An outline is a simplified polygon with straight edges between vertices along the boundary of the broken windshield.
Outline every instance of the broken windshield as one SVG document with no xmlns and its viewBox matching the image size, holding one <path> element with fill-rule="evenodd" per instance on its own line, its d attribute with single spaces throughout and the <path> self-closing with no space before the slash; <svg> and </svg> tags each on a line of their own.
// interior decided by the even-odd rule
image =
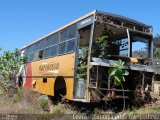
<svg viewBox="0 0 160 120">
<path fill-rule="evenodd" d="M 150 38 L 147 36 L 143 34 L 131 31 L 127 32 L 127 30 L 126 28 L 111 26 L 113 25 L 100 24 L 96 24 L 94 38 L 92 46 L 92 57 L 101 58 L 107 59 L 108 58 L 121 56 L 122 57 L 133 57 L 142 59 L 150 57 L 150 50 L 151 45 L 149 41 Z"/>
<path fill-rule="evenodd" d="M 109 41 L 108 49 L 107 50 L 109 55 L 113 55 L 124 56 L 128 56 L 128 39 L 126 38 L 122 38 L 124 39 L 120 39 L 110 42 Z"/>
<path fill-rule="evenodd" d="M 131 44 L 131 48 L 132 56 L 131 54 L 132 57 L 143 58 L 147 58 L 148 56 L 148 51 L 147 53 L 148 49 L 148 40 L 144 38 L 136 36 L 134 36 L 133 38 L 132 36 Z"/>
</svg>

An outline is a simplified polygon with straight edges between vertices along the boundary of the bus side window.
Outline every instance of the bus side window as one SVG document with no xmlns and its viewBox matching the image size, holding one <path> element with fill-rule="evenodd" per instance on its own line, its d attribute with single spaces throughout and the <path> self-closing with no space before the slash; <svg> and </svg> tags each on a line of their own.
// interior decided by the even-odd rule
<svg viewBox="0 0 160 120">
<path fill-rule="evenodd" d="M 39 50 L 44 49 L 46 46 L 46 42 L 44 38 L 42 41 L 41 39 L 39 46 Z"/>
<path fill-rule="evenodd" d="M 68 40 L 69 39 L 77 37 L 76 36 L 76 31 L 77 33 L 76 29 L 77 30 L 76 26 L 73 26 L 69 28 Z"/>
<path fill-rule="evenodd" d="M 43 57 L 44 50 L 40 50 L 42 51 L 39 51 L 39 58 L 42 59 Z"/>
<path fill-rule="evenodd" d="M 57 33 L 52 36 L 51 45 L 53 45 L 58 44 L 59 40 L 59 33 Z"/>
<path fill-rule="evenodd" d="M 46 58 L 50 57 L 50 46 L 48 49 L 47 47 L 44 51 L 44 56 L 42 57 Z"/>
<path fill-rule="evenodd" d="M 53 37 L 48 37 L 46 40 L 46 47 L 52 46 L 51 45 L 52 40 L 51 42 L 52 38 Z"/>
<path fill-rule="evenodd" d="M 61 43 L 62 42 L 67 40 L 68 38 L 68 29 L 64 29 L 66 30 L 61 31 L 60 38 Z"/>
<path fill-rule="evenodd" d="M 50 56 L 52 56 L 52 57 L 57 55 L 57 46 L 52 46 L 50 52 Z"/>
<path fill-rule="evenodd" d="M 66 42 L 59 44 L 58 53 L 59 54 L 64 54 L 65 52 L 66 46 Z"/>
<path fill-rule="evenodd" d="M 74 51 L 75 45 L 75 39 L 68 41 L 67 44 L 67 53 L 72 52 Z"/>
<path fill-rule="evenodd" d="M 28 54 L 27 57 L 27 62 L 29 62 L 33 61 L 33 54 Z"/>
</svg>

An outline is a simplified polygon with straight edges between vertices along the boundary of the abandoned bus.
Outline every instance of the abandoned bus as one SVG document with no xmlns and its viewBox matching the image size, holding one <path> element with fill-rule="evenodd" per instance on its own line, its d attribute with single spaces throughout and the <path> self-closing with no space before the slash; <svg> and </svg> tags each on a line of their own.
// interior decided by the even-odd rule
<svg viewBox="0 0 160 120">
<path fill-rule="evenodd" d="M 151 91 L 152 83 L 154 76 L 154 72 L 150 64 L 152 59 L 152 52 L 153 48 L 152 41 L 152 27 L 142 23 L 126 17 L 109 13 L 98 11 L 97 10 L 83 16 L 72 22 L 52 32 L 28 45 L 20 49 L 22 53 L 27 55 L 27 63 L 21 67 L 19 81 L 23 86 L 34 91 L 51 96 L 55 96 L 60 95 L 65 96 L 66 99 L 75 101 L 88 102 L 93 102 L 103 100 L 105 101 L 114 99 L 121 98 L 137 99 L 138 97 L 142 98 L 143 94 Z M 109 78 L 108 72 L 109 68 L 113 67 L 114 62 L 120 59 L 125 62 L 125 69 L 129 71 L 129 75 L 125 77 L 126 80 L 123 84 L 124 88 L 122 91 L 121 87 L 115 86 L 113 81 Z M 99 44 L 97 41 L 100 37 L 104 37 L 103 42 L 107 43 L 106 47 L 102 49 L 96 46 L 100 46 L 104 43 Z M 121 95 L 123 90 L 125 93 L 125 96 Z"/>
</svg>

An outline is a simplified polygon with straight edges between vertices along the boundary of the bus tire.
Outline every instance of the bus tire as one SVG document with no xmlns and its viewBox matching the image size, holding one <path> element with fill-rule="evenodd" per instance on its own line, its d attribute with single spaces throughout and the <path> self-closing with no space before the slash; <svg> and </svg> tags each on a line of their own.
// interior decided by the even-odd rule
<svg viewBox="0 0 160 120">
<path fill-rule="evenodd" d="M 54 85 L 54 95 L 55 99 L 58 99 L 56 100 L 61 101 L 65 99 L 66 93 L 66 86 L 65 79 L 62 77 L 60 76 L 56 78 Z"/>
</svg>

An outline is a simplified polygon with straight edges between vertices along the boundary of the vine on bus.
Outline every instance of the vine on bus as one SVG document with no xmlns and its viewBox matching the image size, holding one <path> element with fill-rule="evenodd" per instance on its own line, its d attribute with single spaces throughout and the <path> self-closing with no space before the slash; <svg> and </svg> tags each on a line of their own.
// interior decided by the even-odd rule
<svg viewBox="0 0 160 120">
<path fill-rule="evenodd" d="M 26 56 L 21 57 L 20 55 L 20 51 L 17 49 L 16 48 L 13 52 L 9 51 L 3 51 L 1 48 L 0 50 L 1 54 L 0 55 L 0 74 L 3 78 L 3 80 L 1 80 L 4 88 L 5 88 L 6 91 L 9 87 L 15 87 L 16 85 L 16 75 L 17 75 L 22 64 L 25 64 L 27 59 L 26 60 Z"/>
</svg>

